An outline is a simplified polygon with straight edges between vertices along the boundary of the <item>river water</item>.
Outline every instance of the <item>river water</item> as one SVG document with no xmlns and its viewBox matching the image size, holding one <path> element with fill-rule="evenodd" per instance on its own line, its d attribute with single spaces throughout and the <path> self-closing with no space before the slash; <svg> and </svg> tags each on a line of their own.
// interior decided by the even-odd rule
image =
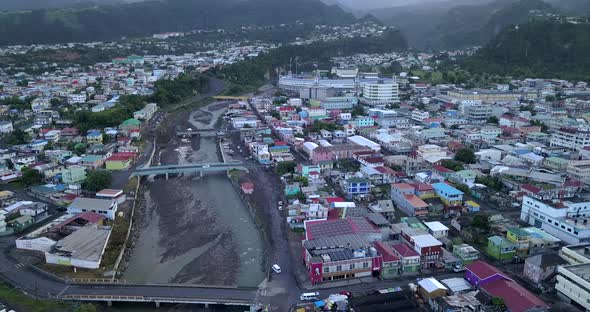
<svg viewBox="0 0 590 312">
<path fill-rule="evenodd" d="M 182 177 L 172 177 L 167 181 L 163 179 L 157 179 L 147 185 L 145 197 L 145 215 L 141 230 L 130 257 L 123 278 L 131 283 L 174 283 L 252 287 L 256 287 L 264 279 L 263 260 L 264 248 L 261 236 L 239 195 L 224 173 L 208 173 L 202 179 L 195 175 L 189 175 Z M 162 154 L 162 163 L 195 163 L 218 162 L 216 138 L 201 138 L 199 142 L 173 142 Z"/>
</svg>

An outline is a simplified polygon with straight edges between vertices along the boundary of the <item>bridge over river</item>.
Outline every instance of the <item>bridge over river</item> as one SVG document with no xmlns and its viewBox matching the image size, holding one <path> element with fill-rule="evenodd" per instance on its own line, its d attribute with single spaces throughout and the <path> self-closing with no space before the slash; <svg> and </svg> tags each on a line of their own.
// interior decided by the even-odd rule
<svg viewBox="0 0 590 312">
<path fill-rule="evenodd" d="M 231 161 L 233 162 L 217 163 L 189 164 L 173 165 L 165 165 L 137 168 L 131 175 L 131 177 L 138 176 L 165 175 L 167 178 L 169 174 L 190 173 L 200 173 L 201 175 L 205 172 L 211 172 L 233 170 L 240 170 L 247 171 L 247 169 L 242 162 L 236 161 Z"/>
</svg>

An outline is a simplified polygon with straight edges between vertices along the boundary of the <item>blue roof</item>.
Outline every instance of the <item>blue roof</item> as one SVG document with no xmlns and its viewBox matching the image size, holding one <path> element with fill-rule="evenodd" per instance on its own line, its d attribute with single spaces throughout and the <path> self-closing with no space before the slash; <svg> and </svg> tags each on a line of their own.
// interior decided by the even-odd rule
<svg viewBox="0 0 590 312">
<path fill-rule="evenodd" d="M 449 195 L 463 195 L 464 193 L 457 189 L 445 183 L 436 183 L 432 184 L 432 186 L 435 190 L 439 190 Z"/>
<path fill-rule="evenodd" d="M 101 134 L 101 132 L 96 130 L 91 130 L 93 131 L 89 131 L 87 135 L 88 136 L 100 136 Z"/>
</svg>

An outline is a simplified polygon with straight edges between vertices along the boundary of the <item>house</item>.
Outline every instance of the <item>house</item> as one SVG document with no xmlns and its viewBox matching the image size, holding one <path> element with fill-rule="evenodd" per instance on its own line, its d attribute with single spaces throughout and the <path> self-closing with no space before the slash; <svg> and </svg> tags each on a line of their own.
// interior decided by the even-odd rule
<svg viewBox="0 0 590 312">
<path fill-rule="evenodd" d="M 0 133 L 2 133 L 4 134 L 13 132 L 13 125 L 12 121 L 7 121 L 3 120 L 1 121 L 0 122 Z"/>
<path fill-rule="evenodd" d="M 66 168 L 61 171 L 62 178 L 62 182 L 66 184 L 77 184 L 82 182 L 87 179 L 86 178 L 86 168 L 82 166 L 76 165 L 72 166 L 70 166 Z"/>
<path fill-rule="evenodd" d="M 473 170 L 461 170 L 456 172 L 450 176 L 450 180 L 455 183 L 464 184 L 470 187 L 472 187 L 475 183 L 475 181 L 477 177 L 477 172 Z"/>
<path fill-rule="evenodd" d="M 381 272 L 382 277 L 386 279 L 395 277 L 399 276 L 402 272 L 402 260 L 394 250 L 389 242 L 384 242 L 378 241 L 374 243 L 374 245 L 378 252 L 382 255 L 383 261 L 383 266 Z"/>
<path fill-rule="evenodd" d="M 82 167 L 83 166 L 89 170 L 95 170 L 102 167 L 104 164 L 104 160 L 102 156 L 98 155 L 92 155 L 88 154 L 90 155 L 86 155 L 81 158 L 79 163 Z"/>
<path fill-rule="evenodd" d="M 402 238 L 410 244 L 413 248 L 420 256 L 420 261 L 421 267 L 425 269 L 429 268 L 433 268 L 439 263 L 442 258 L 442 243 L 431 235 L 430 234 L 408 235 L 408 232 L 406 230 L 402 230 Z"/>
<path fill-rule="evenodd" d="M 428 232 L 433 236 L 438 239 L 445 237 L 449 236 L 448 235 L 449 228 L 444 225 L 438 221 L 434 221 L 432 222 L 424 222 L 424 225 L 428 228 Z"/>
<path fill-rule="evenodd" d="M 523 272 L 524 276 L 536 284 L 539 284 L 547 281 L 547 279 L 554 276 L 557 272 L 557 266 L 562 265 L 568 263 L 558 255 L 554 253 L 548 253 L 544 254 L 540 254 L 526 258 Z"/>
<path fill-rule="evenodd" d="M 420 254 L 416 252 L 416 251 L 406 244 L 402 243 L 391 244 L 391 246 L 394 252 L 401 260 L 401 272 L 418 272 L 420 268 Z"/>
<path fill-rule="evenodd" d="M 454 245 L 453 248 L 453 253 L 460 258 L 463 265 L 466 265 L 471 263 L 475 261 L 479 258 L 479 251 L 473 247 L 467 244 L 461 244 L 459 245 Z"/>
<path fill-rule="evenodd" d="M 490 299 L 496 297 L 502 299 L 508 311 L 515 312 L 523 312 L 535 309 L 535 311 L 545 311 L 550 307 L 529 291 L 511 279 L 504 273 L 498 269 L 483 261 L 478 260 L 473 263 L 466 266 L 466 279 L 472 285 L 487 294 Z"/>
<path fill-rule="evenodd" d="M 442 200 L 446 207 L 462 206 L 464 193 L 449 185 L 445 183 L 435 183 L 431 185 L 435 190 L 435 192 L 440 199 Z"/>
<path fill-rule="evenodd" d="M 103 138 L 103 136 L 101 132 L 97 130 L 91 130 L 87 133 L 86 138 L 88 143 L 91 144 L 102 144 Z"/>
<path fill-rule="evenodd" d="M 428 214 L 428 210 L 429 206 L 419 197 L 415 193 L 415 189 L 412 185 L 405 183 L 396 183 L 391 185 L 391 190 L 390 194 L 392 201 L 396 204 L 399 209 L 403 211 L 410 216 L 423 216 Z"/>
<path fill-rule="evenodd" d="M 124 121 L 120 124 L 118 128 L 122 133 L 126 134 L 130 134 L 134 132 L 135 131 L 139 131 L 141 127 L 141 121 L 132 118 Z"/>
<path fill-rule="evenodd" d="M 158 109 L 158 107 L 156 103 L 149 103 L 145 105 L 145 107 L 140 110 L 133 113 L 133 118 L 139 120 L 149 120 L 155 114 Z"/>
<path fill-rule="evenodd" d="M 446 296 L 448 290 L 446 287 L 433 277 L 425 278 L 418 281 L 419 291 L 423 298 L 427 299 L 431 299 Z"/>
<path fill-rule="evenodd" d="M 381 214 L 384 218 L 390 222 L 393 222 L 395 219 L 395 210 L 393 202 L 390 200 L 380 200 L 375 204 L 373 205 L 369 205 L 369 208 L 373 213 L 377 213 Z"/>
<path fill-rule="evenodd" d="M 501 260 L 509 260 L 513 258 L 516 254 L 517 245 L 511 242 L 504 237 L 496 236 L 492 236 L 488 238 L 488 244 L 486 250 L 488 254 L 496 259 Z"/>
<path fill-rule="evenodd" d="M 135 153 L 127 153 L 119 152 L 114 154 L 110 157 L 106 159 L 105 163 L 107 171 L 108 170 L 124 170 L 130 168 L 132 164 L 135 157 Z"/>
<path fill-rule="evenodd" d="M 15 232 L 19 232 L 24 230 L 30 226 L 34 223 L 33 218 L 32 216 L 28 215 L 23 215 L 9 222 L 8 223 L 13 227 L 14 231 Z"/>
<path fill-rule="evenodd" d="M 350 198 L 367 195 L 370 193 L 371 187 L 370 183 L 368 180 L 360 178 L 352 178 L 346 179 L 341 181 L 342 189 L 349 199 Z"/>
<path fill-rule="evenodd" d="M 86 212 L 91 211 L 102 215 L 111 220 L 115 220 L 116 213 L 118 208 L 118 204 L 116 200 L 106 199 L 108 200 L 102 199 L 86 198 L 78 197 L 68 206 L 67 211 L 68 214 L 77 214 Z"/>
</svg>

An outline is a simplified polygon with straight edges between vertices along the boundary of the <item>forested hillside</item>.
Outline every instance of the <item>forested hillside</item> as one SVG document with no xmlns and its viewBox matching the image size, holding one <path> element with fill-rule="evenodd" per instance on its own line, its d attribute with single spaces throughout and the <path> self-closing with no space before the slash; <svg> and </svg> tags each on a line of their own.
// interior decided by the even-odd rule
<svg viewBox="0 0 590 312">
<path fill-rule="evenodd" d="M 218 0 L 214 1 L 204 0 L 164 0 L 114 5 L 107 5 L 78 8 L 54 9 L 44 9 L 28 11 L 4 12 L 0 13 L 0 45 L 105 40 L 114 39 L 124 36 L 141 36 L 159 32 L 174 31 L 187 31 L 196 29 L 250 25 L 265 25 L 291 23 L 299 20 L 309 24 L 323 23 L 328 24 L 347 24 L 355 20 L 353 16 L 339 8 L 326 5 L 318 0 Z"/>
<path fill-rule="evenodd" d="M 590 81 L 590 28 L 590 23 L 576 24 L 561 22 L 538 21 L 520 25 L 517 30 L 515 27 L 506 28 L 488 44 L 478 51 L 476 55 L 463 61 L 461 66 L 471 72 L 476 73 L 487 73 L 505 75 L 511 75 L 515 77 L 540 77 L 547 78 L 551 77 L 575 80 Z"/>
</svg>

